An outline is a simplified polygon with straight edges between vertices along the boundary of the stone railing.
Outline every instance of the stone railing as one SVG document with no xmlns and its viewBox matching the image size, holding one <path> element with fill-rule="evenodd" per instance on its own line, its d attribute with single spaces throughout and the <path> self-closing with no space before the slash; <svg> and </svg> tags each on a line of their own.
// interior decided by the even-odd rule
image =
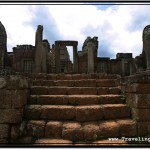
<svg viewBox="0 0 150 150">
<path fill-rule="evenodd" d="M 126 79 L 127 84 L 125 89 L 126 97 L 127 102 L 131 109 L 132 114 L 132 118 L 136 121 L 137 129 L 137 135 L 140 136 L 146 136 L 150 135 L 150 72 L 142 72 L 142 73 L 134 75 L 131 76 Z"/>
<path fill-rule="evenodd" d="M 29 91 L 28 86 L 28 82 L 25 77 L 11 75 L 11 76 L 0 77 L 0 143 L 2 144 L 9 143 L 14 140 L 19 136 L 20 124 L 21 124 L 23 115 L 24 107 L 26 105 L 28 93 Z"/>
</svg>

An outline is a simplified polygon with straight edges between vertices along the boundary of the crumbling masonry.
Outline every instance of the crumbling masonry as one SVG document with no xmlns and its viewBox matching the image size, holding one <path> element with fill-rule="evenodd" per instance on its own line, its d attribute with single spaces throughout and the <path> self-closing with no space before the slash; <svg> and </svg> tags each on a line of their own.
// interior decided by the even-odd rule
<svg viewBox="0 0 150 150">
<path fill-rule="evenodd" d="M 145 27 L 143 33 L 143 49 L 142 54 L 132 59 L 132 53 L 118 53 L 115 59 L 97 57 L 98 45 L 98 37 L 88 37 L 83 44 L 82 51 L 77 50 L 78 41 L 55 41 L 51 49 L 48 40 L 43 40 L 43 26 L 39 25 L 36 32 L 36 39 L 35 46 L 29 45 L 18 45 L 13 48 L 13 52 L 7 52 L 7 36 L 4 26 L 0 22 L 0 63 L 1 67 L 0 86 L 0 145 L 7 146 L 13 145 L 17 146 L 21 145 L 26 146 L 73 146 L 123 146 L 138 145 L 142 146 L 149 145 L 148 138 L 150 138 L 150 65 L 150 57 L 149 32 L 150 26 Z M 70 60 L 66 46 L 73 46 L 73 64 Z M 117 138 L 120 140 L 114 141 L 108 140 L 111 138 Z M 130 140 L 122 140 L 127 137 Z"/>
</svg>

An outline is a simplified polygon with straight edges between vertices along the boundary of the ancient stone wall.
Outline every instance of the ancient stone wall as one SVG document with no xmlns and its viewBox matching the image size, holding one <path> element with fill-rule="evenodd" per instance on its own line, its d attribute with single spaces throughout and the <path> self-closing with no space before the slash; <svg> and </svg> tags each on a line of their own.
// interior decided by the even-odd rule
<svg viewBox="0 0 150 150">
<path fill-rule="evenodd" d="M 26 79 L 22 77 L 16 76 L 11 76 L 7 77 L 0 77 L 0 143 L 9 143 L 13 141 L 19 137 L 21 133 L 20 130 L 20 126 L 23 119 L 23 115 L 24 107 L 26 103 L 28 94 L 28 83 Z"/>
<path fill-rule="evenodd" d="M 146 136 L 150 135 L 150 72 L 142 72 L 142 73 L 134 75 L 131 76 L 126 79 L 127 83 L 126 88 L 125 88 L 127 104 L 130 106 L 132 114 L 132 118 L 136 121 L 138 136 Z"/>
</svg>

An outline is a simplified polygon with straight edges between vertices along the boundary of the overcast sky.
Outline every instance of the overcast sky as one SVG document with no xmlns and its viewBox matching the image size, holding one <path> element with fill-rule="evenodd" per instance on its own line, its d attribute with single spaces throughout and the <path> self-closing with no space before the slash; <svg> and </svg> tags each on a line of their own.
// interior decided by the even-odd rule
<svg viewBox="0 0 150 150">
<path fill-rule="evenodd" d="M 99 44 L 98 52 L 98 56 L 102 57 L 106 57 L 115 58 L 116 53 L 124 52 L 132 52 L 134 57 L 140 54 L 142 50 L 142 33 L 143 29 L 146 25 L 150 24 L 150 5 L 0 5 L 0 20 L 5 27 L 7 34 L 7 50 L 12 52 L 12 47 L 23 44 L 30 44 L 35 45 L 35 33 L 38 24 L 43 25 L 44 29 L 43 31 L 44 39 L 48 39 L 51 45 L 57 40 L 74 40 L 78 41 L 78 50 L 82 50 L 82 45 L 87 36 L 98 36 Z M 69 47 L 69 51 L 71 55 L 71 51 Z"/>
</svg>

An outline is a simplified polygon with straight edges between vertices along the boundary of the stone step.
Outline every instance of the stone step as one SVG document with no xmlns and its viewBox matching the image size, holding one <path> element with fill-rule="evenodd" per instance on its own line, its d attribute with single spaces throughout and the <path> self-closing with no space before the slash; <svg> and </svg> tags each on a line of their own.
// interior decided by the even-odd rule
<svg viewBox="0 0 150 150">
<path fill-rule="evenodd" d="M 45 120 L 65 120 L 72 120 L 81 122 L 90 121 L 98 121 L 103 119 L 105 120 L 121 118 L 130 117 L 130 108 L 128 107 L 124 104 L 105 104 L 103 105 L 99 105 L 75 106 L 57 105 L 27 105 L 25 109 L 25 115 L 26 119 Z"/>
<path fill-rule="evenodd" d="M 59 86 L 74 87 L 114 87 L 119 85 L 119 81 L 116 79 L 90 79 L 74 80 L 45 80 L 40 79 L 36 80 L 33 80 L 33 86 Z"/>
<path fill-rule="evenodd" d="M 125 101 L 121 95 L 115 95 L 109 94 L 111 95 L 30 95 L 30 97 L 28 99 L 28 104 L 32 104 L 47 105 L 84 105 L 101 104 L 121 104 L 125 102 Z"/>
<path fill-rule="evenodd" d="M 60 139 L 72 141 L 73 143 L 76 142 L 82 141 L 82 143 L 86 143 L 89 141 L 94 141 L 111 138 L 128 137 L 135 137 L 137 134 L 136 126 L 134 121 L 130 119 L 121 119 L 117 120 L 102 121 L 96 122 L 87 122 L 81 123 L 73 121 L 62 122 L 58 121 L 50 121 L 32 120 L 28 121 L 26 130 L 27 136 L 29 136 L 35 138 L 45 138 Z"/>
<path fill-rule="evenodd" d="M 30 92 L 31 95 L 100 95 L 117 94 L 121 94 L 121 89 L 118 85 L 118 87 L 61 87 L 57 86 L 59 87 L 53 86 L 54 87 L 42 86 L 32 86 Z"/>
</svg>

